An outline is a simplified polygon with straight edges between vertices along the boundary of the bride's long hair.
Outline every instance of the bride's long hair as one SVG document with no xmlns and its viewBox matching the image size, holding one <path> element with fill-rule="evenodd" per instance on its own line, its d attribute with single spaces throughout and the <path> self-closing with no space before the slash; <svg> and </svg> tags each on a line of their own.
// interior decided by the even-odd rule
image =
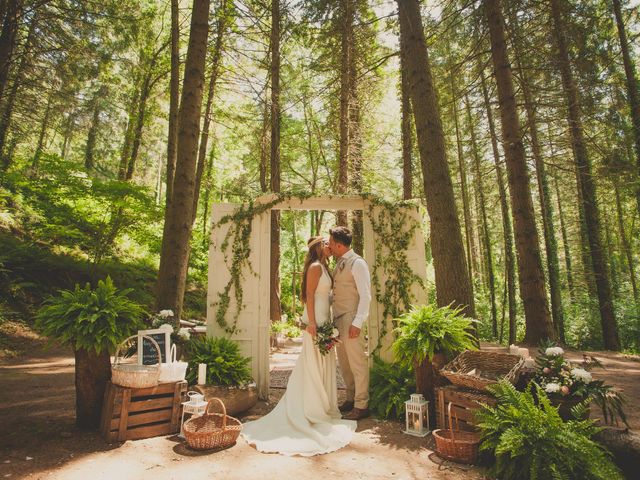
<svg viewBox="0 0 640 480">
<path fill-rule="evenodd" d="M 307 243 L 308 248 L 308 252 L 305 259 L 302 277 L 301 290 L 301 298 L 303 303 L 306 303 L 307 298 L 306 294 L 307 284 L 307 274 L 310 266 L 315 262 L 319 262 L 324 266 L 332 281 L 331 275 L 328 268 L 327 260 L 322 253 L 325 246 L 324 238 L 320 236 L 310 237 Z"/>
</svg>

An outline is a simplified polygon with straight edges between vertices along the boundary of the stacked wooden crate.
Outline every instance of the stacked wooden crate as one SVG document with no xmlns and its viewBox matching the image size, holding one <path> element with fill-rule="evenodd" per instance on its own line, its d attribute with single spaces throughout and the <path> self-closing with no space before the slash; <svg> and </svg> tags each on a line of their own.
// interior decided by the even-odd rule
<svg viewBox="0 0 640 480">
<path fill-rule="evenodd" d="M 444 386 L 436 388 L 436 415 L 437 427 L 441 429 L 449 429 L 449 423 L 447 410 L 449 402 L 451 402 L 451 412 L 454 419 L 454 427 L 466 431 L 474 431 L 476 428 L 475 411 L 478 410 L 481 403 L 487 404 L 493 406 L 496 404 L 495 398 L 476 390 L 468 389 L 453 385 Z M 458 421 L 458 425 L 455 424 L 456 417 Z"/>
<path fill-rule="evenodd" d="M 103 438 L 109 442 L 139 439 L 175 433 L 179 432 L 181 403 L 186 395 L 187 383 L 183 381 L 174 383 L 164 383 L 153 387 L 137 389 L 118 386 L 109 382 L 105 392 L 100 428 Z"/>
</svg>

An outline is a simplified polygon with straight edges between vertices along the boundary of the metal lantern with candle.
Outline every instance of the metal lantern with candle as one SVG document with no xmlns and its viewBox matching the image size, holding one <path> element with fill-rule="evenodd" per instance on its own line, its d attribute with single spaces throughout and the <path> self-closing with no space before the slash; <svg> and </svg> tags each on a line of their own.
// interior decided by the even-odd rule
<svg viewBox="0 0 640 480">
<path fill-rule="evenodd" d="M 429 402 L 425 400 L 423 394 L 411 394 L 411 399 L 405 402 L 406 426 L 404 433 L 416 436 L 423 437 L 430 433 L 428 406 Z"/>
<path fill-rule="evenodd" d="M 205 414 L 208 403 L 204 398 L 204 395 L 199 392 L 191 391 L 187 393 L 189 400 L 181 403 L 183 407 L 179 437 L 184 438 L 184 432 L 185 414 L 189 414 L 188 420 L 190 417 L 203 415 Z"/>
</svg>

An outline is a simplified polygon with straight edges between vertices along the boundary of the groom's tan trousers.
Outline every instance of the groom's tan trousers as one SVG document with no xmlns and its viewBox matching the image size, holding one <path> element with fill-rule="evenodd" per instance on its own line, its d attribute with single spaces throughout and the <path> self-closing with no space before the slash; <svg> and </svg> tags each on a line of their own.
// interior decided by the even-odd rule
<svg viewBox="0 0 640 480">
<path fill-rule="evenodd" d="M 349 338 L 349 329 L 355 316 L 356 312 L 351 312 L 342 315 L 334 319 L 337 327 L 339 331 L 341 343 L 336 346 L 339 365 L 344 380 L 346 385 L 346 401 L 353 401 L 356 408 L 363 409 L 368 408 L 369 394 L 369 375 L 368 358 L 365 353 L 365 343 L 364 332 L 361 331 L 357 338 Z"/>
</svg>

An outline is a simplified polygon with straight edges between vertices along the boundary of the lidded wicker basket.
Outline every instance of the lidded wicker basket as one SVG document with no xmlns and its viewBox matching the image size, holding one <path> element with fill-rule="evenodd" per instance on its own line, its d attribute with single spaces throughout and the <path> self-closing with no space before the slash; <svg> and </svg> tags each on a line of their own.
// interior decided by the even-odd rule
<svg viewBox="0 0 640 480">
<path fill-rule="evenodd" d="M 186 441 L 190 448 L 196 450 L 205 450 L 229 447 L 235 443 L 242 429 L 242 423 L 237 419 L 226 414 L 226 409 L 224 403 L 218 398 L 214 397 L 208 403 L 205 414 L 201 416 L 189 419 L 184 425 L 183 430 Z M 210 413 L 210 408 L 217 403 L 221 407 L 222 413 Z"/>
<path fill-rule="evenodd" d="M 520 356 L 496 352 L 478 351 L 468 350 L 460 354 L 443 368 L 440 373 L 450 380 L 453 384 L 477 390 L 483 390 L 488 386 L 504 379 L 512 383 L 517 381 L 519 372 L 525 362 Z"/>
<path fill-rule="evenodd" d="M 125 344 L 130 340 L 137 337 L 137 335 L 133 335 L 124 340 L 118 347 L 114 356 L 114 362 L 111 368 L 112 372 L 112 377 L 111 382 L 116 385 L 131 388 L 145 388 L 157 386 L 160 374 L 161 350 L 157 343 L 152 337 L 142 335 L 142 339 L 150 341 L 156 350 L 158 357 L 158 363 L 154 365 L 132 364 L 121 364 L 120 351 Z"/>
<path fill-rule="evenodd" d="M 449 430 L 441 429 L 437 429 L 432 432 L 435 440 L 437 454 L 445 459 L 460 463 L 471 464 L 476 462 L 479 448 L 480 437 L 479 433 L 459 431 L 457 416 L 453 415 L 456 421 L 456 430 L 454 431 L 451 411 L 452 403 L 448 402 Z"/>
</svg>

